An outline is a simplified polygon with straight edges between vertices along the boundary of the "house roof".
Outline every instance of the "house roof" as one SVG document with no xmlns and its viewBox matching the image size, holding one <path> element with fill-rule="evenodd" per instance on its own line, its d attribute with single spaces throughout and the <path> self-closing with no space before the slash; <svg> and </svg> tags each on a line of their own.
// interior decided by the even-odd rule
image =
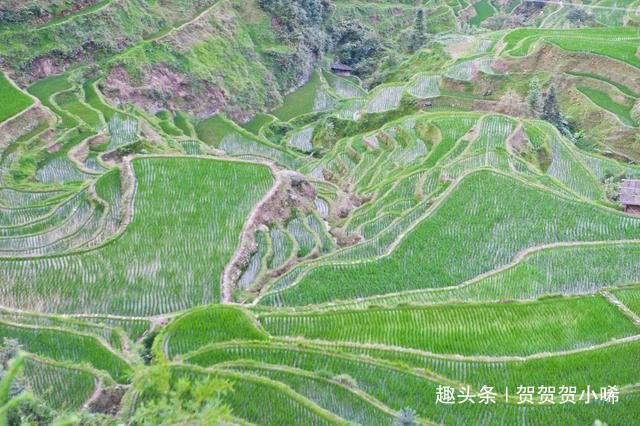
<svg viewBox="0 0 640 426">
<path fill-rule="evenodd" d="M 355 70 L 351 67 L 347 65 L 340 63 L 336 62 L 331 65 L 331 69 L 334 70 L 338 71 L 351 72 Z"/>
<path fill-rule="evenodd" d="M 620 203 L 627 205 L 640 205 L 640 180 L 636 179 L 623 179 L 620 191 Z"/>
</svg>

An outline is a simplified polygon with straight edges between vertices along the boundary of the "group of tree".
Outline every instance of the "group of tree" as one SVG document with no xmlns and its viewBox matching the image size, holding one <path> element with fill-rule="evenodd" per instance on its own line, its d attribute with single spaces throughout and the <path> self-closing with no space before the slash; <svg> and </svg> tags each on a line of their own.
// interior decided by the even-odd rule
<svg viewBox="0 0 640 426">
<path fill-rule="evenodd" d="M 556 87 L 552 83 L 548 88 L 545 94 L 541 82 L 536 78 L 531 80 L 528 93 L 526 99 L 530 114 L 535 117 L 545 120 L 551 123 L 565 135 L 570 136 L 571 132 L 570 124 L 565 116 L 561 111 L 558 103 Z"/>
<path fill-rule="evenodd" d="M 280 36 L 290 42 L 295 43 L 303 43 L 315 53 L 320 54 L 327 50 L 329 46 L 329 40 L 327 34 L 327 28 L 329 19 L 333 13 L 334 7 L 333 3 L 329 0 L 258 0 L 259 7 L 273 17 L 281 28 Z"/>
<path fill-rule="evenodd" d="M 571 22 L 577 25 L 583 25 L 589 23 L 590 21 L 594 21 L 595 17 L 589 12 L 582 8 L 572 8 L 566 15 L 566 19 Z"/>
</svg>

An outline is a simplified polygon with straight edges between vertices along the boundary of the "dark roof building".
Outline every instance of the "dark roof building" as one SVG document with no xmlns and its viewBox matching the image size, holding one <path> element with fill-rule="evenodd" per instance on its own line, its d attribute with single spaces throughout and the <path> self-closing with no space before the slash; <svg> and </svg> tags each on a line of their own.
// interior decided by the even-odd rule
<svg viewBox="0 0 640 426">
<path fill-rule="evenodd" d="M 636 179 L 623 179 L 620 191 L 620 202 L 625 206 L 625 212 L 636 214 L 640 214 L 640 180 Z"/>
<path fill-rule="evenodd" d="M 354 70 L 353 68 L 347 65 L 337 62 L 336 62 L 331 65 L 331 71 L 335 73 L 344 74 L 349 74 L 353 72 Z"/>
</svg>

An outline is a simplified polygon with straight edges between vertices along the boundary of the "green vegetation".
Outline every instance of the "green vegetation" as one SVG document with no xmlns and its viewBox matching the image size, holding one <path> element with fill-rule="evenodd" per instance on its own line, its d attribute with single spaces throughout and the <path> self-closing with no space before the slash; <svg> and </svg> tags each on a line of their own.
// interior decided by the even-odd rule
<svg viewBox="0 0 640 426">
<path fill-rule="evenodd" d="M 30 106 L 34 101 L 29 97 L 15 88 L 7 79 L 3 73 L 0 73 L 0 94 L 2 97 L 3 101 L 0 107 L 0 122 L 1 122 L 17 114 Z"/>
<path fill-rule="evenodd" d="M 613 100 L 608 93 L 584 86 L 578 86 L 578 90 L 581 92 L 597 105 L 616 115 L 624 124 L 631 126 L 639 126 L 631 116 L 631 109 L 633 105 L 623 105 Z"/>
<path fill-rule="evenodd" d="M 235 130 L 233 126 L 230 122 L 219 115 L 214 115 L 196 124 L 196 131 L 198 138 L 207 144 L 214 147 L 218 147 L 224 137 L 229 133 Z"/>
<path fill-rule="evenodd" d="M 99 128 L 103 125 L 98 114 L 98 113 L 88 107 L 78 99 L 77 94 L 72 92 L 63 92 L 58 94 L 54 98 L 54 100 L 61 109 L 79 118 L 91 128 Z"/>
<path fill-rule="evenodd" d="M 264 299 L 268 303 L 281 303 L 297 305 L 422 288 L 436 288 L 459 284 L 479 274 L 506 264 L 522 249 L 540 244 L 565 241 L 631 238 L 639 225 L 636 220 L 584 203 L 577 203 L 550 193 L 532 188 L 502 175 L 489 172 L 478 172 L 470 175 L 457 186 L 434 212 L 403 239 L 389 256 L 372 262 L 354 257 L 358 264 L 350 265 L 345 262 L 319 267 L 306 274 L 294 287 Z M 457 217 L 455 231 L 447 227 L 453 217 Z M 426 253 L 430 262 L 425 265 L 417 261 Z M 515 205 L 527 208 L 506 208 Z"/>
<path fill-rule="evenodd" d="M 83 89 L 85 96 L 85 102 L 90 105 L 96 110 L 100 111 L 106 121 L 110 121 L 117 112 L 116 110 L 106 104 L 102 99 L 96 87 L 97 79 L 88 79 L 83 85 Z"/>
<path fill-rule="evenodd" d="M 639 346 L 640 219 L 622 210 L 622 180 L 640 177 L 640 147 L 637 129 L 640 106 L 639 18 L 610 0 L 591 1 L 579 8 L 519 1 L 182 0 L 26 1 L 0 7 L 0 55 L 2 59 L 0 125 L 0 424 L 130 425 L 181 424 L 356 424 L 395 425 L 424 424 L 636 424 L 640 405 Z M 476 403 L 443 404 L 436 401 L 445 386 L 475 394 Z M 598 397 L 589 403 L 559 404 L 561 387 L 575 385 L 577 399 L 589 386 Z M 485 406 L 477 397 L 489 385 L 497 400 Z M 531 403 L 521 403 L 520 385 L 534 386 Z M 555 386 L 555 404 L 544 401 L 542 386 Z M 604 387 L 618 400 L 600 398 Z"/>
<path fill-rule="evenodd" d="M 521 28 L 509 32 L 504 38 L 506 45 L 505 49 L 509 54 L 519 56 L 528 54 L 531 46 L 541 39 L 552 43 L 567 51 L 585 51 L 599 55 L 606 56 L 626 62 L 636 67 L 640 67 L 640 60 L 637 56 L 637 42 L 640 37 L 638 30 L 633 28 L 607 28 L 605 32 L 598 28 L 585 28 L 570 30 L 527 29 Z"/>
<path fill-rule="evenodd" d="M 630 287 L 622 290 L 614 291 L 613 294 L 620 300 L 633 312 L 637 315 L 640 315 L 640 287 Z"/>
<path fill-rule="evenodd" d="M 580 77 L 585 77 L 605 82 L 614 86 L 626 95 L 632 97 L 636 97 L 634 98 L 640 97 L 640 94 L 636 93 L 630 89 L 626 86 L 607 78 L 595 73 L 586 73 L 580 72 L 570 71 L 566 73 L 568 74 Z"/>
<path fill-rule="evenodd" d="M 481 0 L 473 2 L 473 7 L 476 12 L 475 16 L 469 20 L 469 23 L 473 25 L 480 25 L 484 21 L 495 14 L 495 10 L 491 4 L 488 0 Z"/>
<path fill-rule="evenodd" d="M 453 404 L 443 410 L 442 404 L 436 404 L 434 397 L 438 385 L 431 377 L 411 370 L 402 365 L 386 363 L 370 358 L 337 352 L 329 348 L 308 347 L 301 345 L 264 344 L 248 342 L 218 345 L 191 357 L 190 361 L 200 365 L 211 365 L 241 359 L 248 359 L 276 365 L 291 366 L 311 372 L 321 371 L 328 376 L 348 375 L 357 379 L 357 388 L 374 397 L 387 406 L 398 411 L 407 406 L 414 407 L 421 418 L 436 418 L 445 423 L 454 422 L 456 418 L 474 419 L 478 421 L 486 415 L 487 408 L 482 404 Z M 612 407 L 605 404 L 593 405 L 586 407 L 582 404 L 562 407 L 554 410 L 554 417 L 577 422 L 592 418 L 594 411 L 599 418 L 616 419 L 621 415 L 633 417 L 633 407 L 637 400 L 637 395 L 630 394 L 622 396 L 618 404 Z M 537 405 L 527 405 L 526 410 L 515 402 L 506 405 L 501 398 L 490 411 L 514 422 L 523 418 L 535 424 L 542 424 L 549 414 L 548 407 Z"/>
<path fill-rule="evenodd" d="M 46 297 L 50 308 L 60 312 L 86 312 L 138 315 L 147 315 L 173 311 L 197 305 L 205 301 L 219 301 L 218 288 L 208 285 L 211 274 L 219 275 L 234 249 L 244 220 L 253 206 L 271 186 L 271 177 L 266 167 L 247 163 L 181 158 L 159 158 L 133 161 L 137 180 L 137 189 L 134 205 L 136 213 L 126 232 L 121 237 L 98 249 L 57 258 L 52 264 L 45 258 L 26 260 L 2 261 L 2 276 L 15 285 L 5 288 L 5 304 L 36 307 Z M 117 289 L 125 287 L 127 291 L 116 298 Z M 83 271 L 93 270 L 97 275 L 91 278 Z M 192 189 L 187 192 L 182 190 L 183 184 Z M 102 285 L 90 285 L 97 278 Z M 44 264 L 48 265 L 44 274 L 41 269 Z M 60 287 L 57 283 L 64 281 L 67 285 Z M 111 274 L 105 274 L 106 263 Z"/>
<path fill-rule="evenodd" d="M 38 358 L 26 358 L 24 372 L 26 380 L 35 394 L 53 408 L 60 410 L 79 410 L 93 392 L 96 386 L 96 377 L 84 369 L 70 367 L 66 365 L 43 361 Z"/>
<path fill-rule="evenodd" d="M 282 106 L 272 111 L 272 114 L 282 121 L 287 121 L 295 117 L 303 114 L 312 112 L 316 110 L 316 105 L 320 102 L 316 99 L 323 93 L 322 83 L 320 77 L 317 72 L 314 72 L 306 83 L 300 88 L 296 90 L 284 98 Z"/>
<path fill-rule="evenodd" d="M 528 355 L 544 352 L 555 352 L 583 347 L 634 334 L 637 328 L 614 307 L 601 297 L 553 299 L 529 303 L 508 303 L 497 305 L 449 305 L 420 308 L 374 309 L 331 313 L 283 315 L 279 314 L 261 316 L 260 320 L 268 332 L 276 336 L 297 336 L 325 341 L 336 341 L 384 344 L 439 353 L 470 355 Z M 473 334 L 469 336 L 466 324 L 474 324 Z"/>
<path fill-rule="evenodd" d="M 40 80 L 32 85 L 28 88 L 29 92 L 40 100 L 42 104 L 52 110 L 60 118 L 62 126 L 66 128 L 72 128 L 78 125 L 78 121 L 68 114 L 62 111 L 57 106 L 53 104 L 52 99 L 53 95 L 68 90 L 72 87 L 66 75 L 59 75 L 50 77 Z"/>
<path fill-rule="evenodd" d="M 118 355 L 110 351 L 95 337 L 90 335 L 63 331 L 62 329 L 21 325 L 2 321 L 0 325 L 0 336 L 4 339 L 16 339 L 26 351 L 55 360 L 79 363 L 87 363 L 94 367 L 110 374 L 113 379 L 121 383 L 125 381 L 130 372 L 130 366 Z"/>
<path fill-rule="evenodd" d="M 258 328 L 257 324 L 253 322 L 251 316 L 240 309 L 231 307 L 207 307 L 191 311 L 173 322 L 165 329 L 169 358 L 186 353 L 212 342 L 223 342 L 231 340 L 259 340 L 266 338 L 266 333 Z"/>
</svg>

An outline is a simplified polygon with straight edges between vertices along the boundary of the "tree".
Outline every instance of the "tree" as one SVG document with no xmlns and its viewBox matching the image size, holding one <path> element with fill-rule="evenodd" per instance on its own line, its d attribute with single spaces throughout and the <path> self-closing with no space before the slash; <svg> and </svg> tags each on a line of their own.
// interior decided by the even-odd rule
<svg viewBox="0 0 640 426">
<path fill-rule="evenodd" d="M 558 127 L 562 127 L 564 120 L 563 116 L 559 109 L 556 90 L 555 86 L 552 84 L 549 88 L 545 97 L 543 107 L 542 114 L 542 118 L 552 123 Z"/>
<path fill-rule="evenodd" d="M 594 19 L 594 16 L 588 12 L 584 9 L 580 8 L 575 8 L 568 12 L 566 16 L 567 20 L 577 24 L 583 24 Z"/>
<path fill-rule="evenodd" d="M 540 82 L 537 78 L 533 78 L 530 83 L 529 87 L 529 91 L 527 95 L 526 100 L 528 105 L 529 111 L 534 117 L 539 117 L 542 112 L 543 107 L 542 90 L 542 86 Z"/>
<path fill-rule="evenodd" d="M 410 49 L 412 53 L 420 49 L 426 42 L 426 38 L 424 20 L 424 9 L 417 9 L 416 15 L 415 22 L 410 44 Z"/>
<path fill-rule="evenodd" d="M 355 20 L 351 19 L 340 19 L 335 22 L 330 31 L 335 52 L 338 60 L 343 63 L 351 66 L 356 69 L 356 73 L 363 74 L 370 72 L 380 65 L 380 57 L 384 51 L 385 47 L 382 41 L 377 34 L 371 31 Z"/>
<path fill-rule="evenodd" d="M 134 378 L 132 386 L 137 395 L 137 405 L 131 420 L 131 425 L 162 425 L 185 424 L 220 424 L 230 419 L 230 409 L 222 403 L 222 397 L 231 390 L 232 386 L 228 381 L 211 376 L 204 375 L 200 378 L 193 378 L 187 373 L 177 377 L 172 373 L 166 361 L 138 371 Z"/>
<path fill-rule="evenodd" d="M 411 426 L 416 424 L 416 419 L 417 415 L 416 411 L 408 407 L 405 407 L 400 411 L 399 416 L 395 423 L 396 426 Z"/>
</svg>

